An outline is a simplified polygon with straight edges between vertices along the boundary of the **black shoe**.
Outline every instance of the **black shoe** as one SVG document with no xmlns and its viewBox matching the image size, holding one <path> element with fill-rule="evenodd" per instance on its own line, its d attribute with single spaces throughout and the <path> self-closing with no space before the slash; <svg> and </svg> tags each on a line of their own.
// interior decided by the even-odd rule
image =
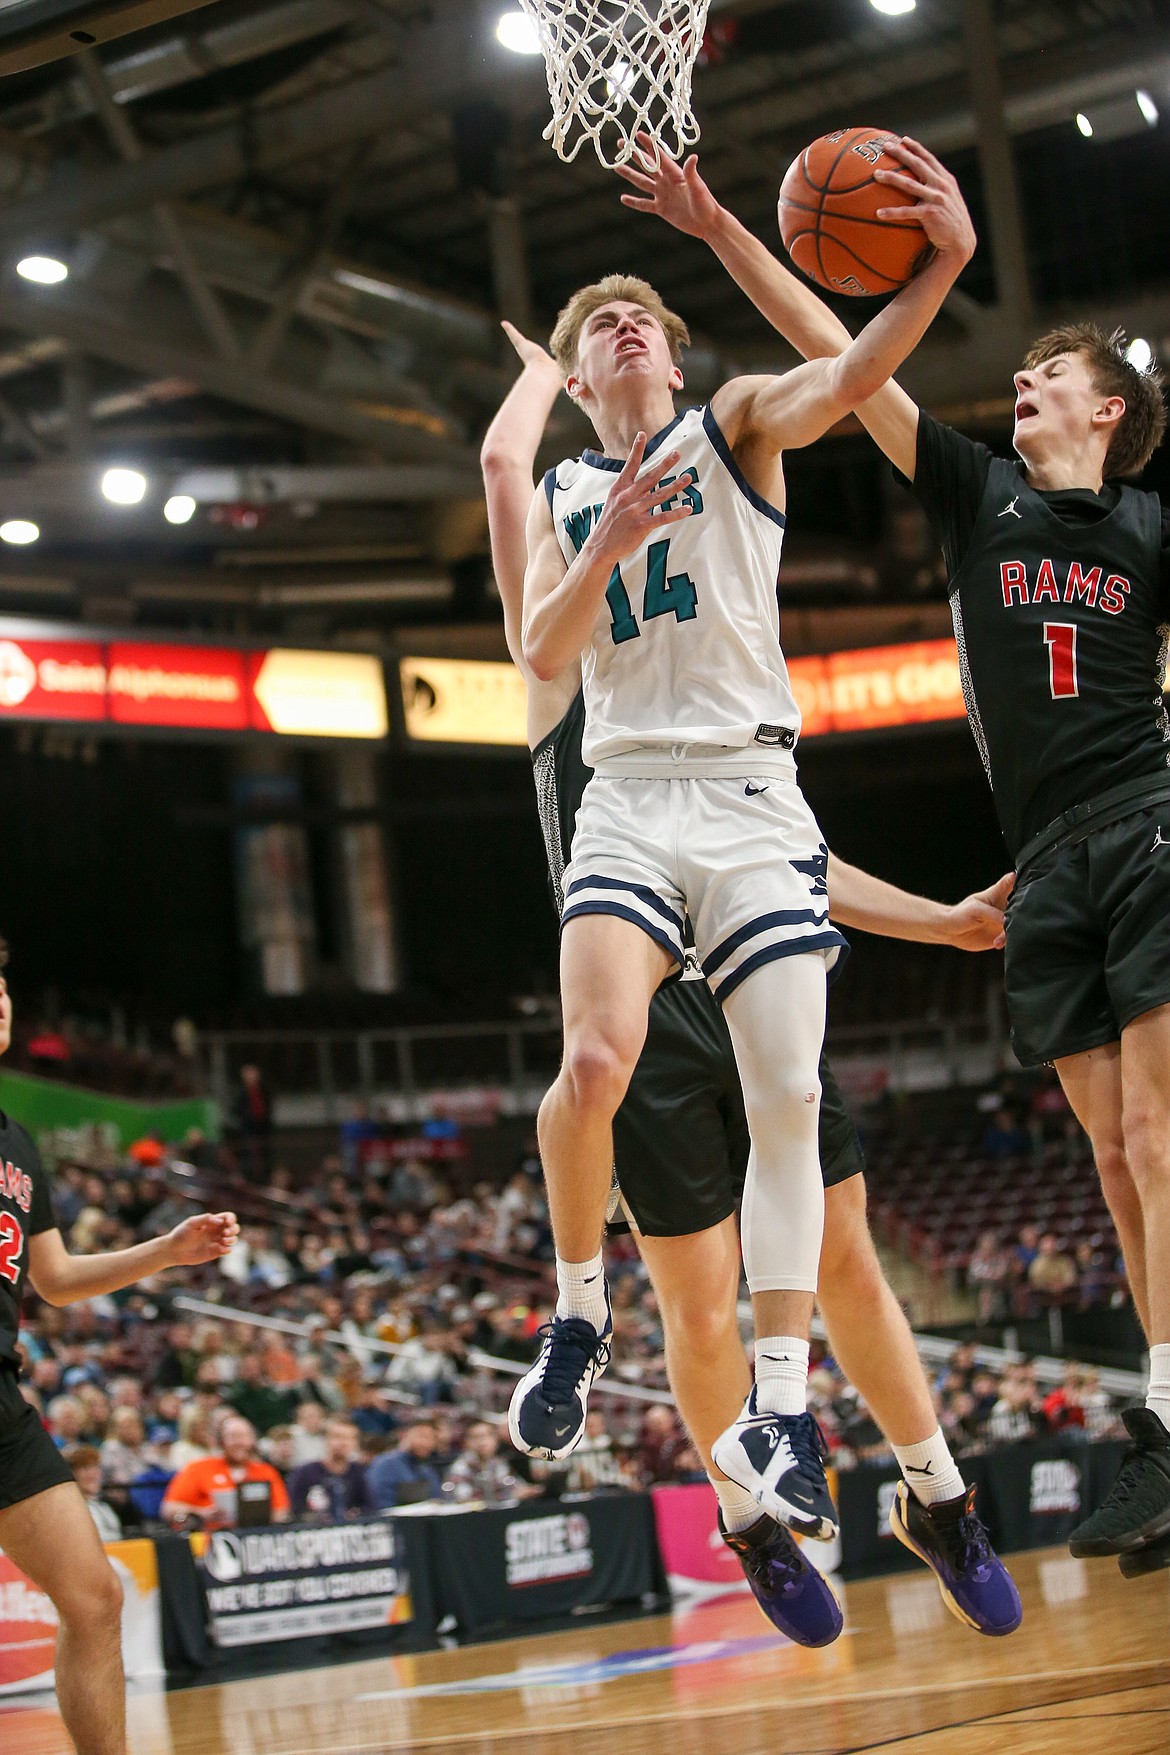
<svg viewBox="0 0 1170 1755">
<path fill-rule="evenodd" d="M 821 1647 L 834 1641 L 842 1632 L 843 1620 L 840 1606 L 830 1584 L 808 1560 L 785 1528 L 766 1513 L 745 1530 L 734 1533 L 727 1532 L 720 1513 L 719 1526 L 724 1542 L 737 1555 L 756 1601 L 769 1621 L 793 1642 L 806 1647 Z"/>
<path fill-rule="evenodd" d="M 1103 1504 L 1073 1531 L 1069 1539 L 1070 1552 L 1077 1557 L 1095 1557 L 1128 1554 L 1170 1534 L 1170 1434 L 1157 1415 L 1143 1406 L 1123 1410 L 1122 1417 L 1132 1441 L 1123 1458 L 1117 1478 Z"/>
<path fill-rule="evenodd" d="M 989 1636 L 1005 1636 L 1019 1628 L 1023 1608 L 1014 1581 L 992 1548 L 987 1531 L 975 1511 L 975 1486 L 969 1487 L 955 1499 L 923 1507 L 904 1481 L 898 1483 L 890 1514 L 890 1526 L 895 1537 L 935 1572 L 945 1606 L 963 1624 Z"/>
<path fill-rule="evenodd" d="M 1144 1576 L 1170 1567 L 1170 1535 L 1158 1539 L 1142 1547 L 1119 1556 L 1119 1568 L 1123 1576 L 1128 1579 Z"/>
</svg>

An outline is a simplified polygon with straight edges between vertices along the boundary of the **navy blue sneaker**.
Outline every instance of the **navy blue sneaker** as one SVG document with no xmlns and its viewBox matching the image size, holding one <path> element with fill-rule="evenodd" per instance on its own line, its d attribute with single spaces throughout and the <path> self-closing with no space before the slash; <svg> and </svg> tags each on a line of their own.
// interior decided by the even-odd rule
<svg viewBox="0 0 1170 1755">
<path fill-rule="evenodd" d="M 838 1529 L 836 1512 L 824 1476 L 827 1451 L 819 1426 L 811 1414 L 784 1416 L 757 1410 L 754 1386 L 737 1421 L 717 1439 L 711 1451 L 716 1465 L 730 1479 L 751 1493 L 757 1504 L 774 1519 L 801 1534 L 820 1540 L 833 1540 Z"/>
<path fill-rule="evenodd" d="M 945 1605 L 954 1616 L 970 1628 L 990 1636 L 1006 1636 L 1020 1627 L 1023 1607 L 1014 1581 L 992 1548 L 985 1528 L 974 1509 L 975 1486 L 956 1498 L 927 1507 L 922 1504 L 903 1481 L 898 1483 L 889 1521 L 894 1536 L 933 1570 Z"/>
<path fill-rule="evenodd" d="M 771 1624 L 794 1643 L 807 1647 L 823 1647 L 837 1639 L 843 1628 L 842 1611 L 830 1583 L 807 1561 L 785 1527 L 765 1513 L 744 1531 L 728 1533 L 720 1513 L 719 1526 L 724 1542 L 737 1555 L 757 1604 Z"/>
<path fill-rule="evenodd" d="M 1101 1506 L 1072 1531 L 1068 1548 L 1077 1558 L 1121 1555 L 1139 1551 L 1170 1534 L 1170 1434 L 1156 1414 L 1143 1406 L 1122 1410 L 1122 1418 L 1132 1441 L 1124 1454 L 1117 1478 Z"/>
<path fill-rule="evenodd" d="M 556 1317 L 538 1331 L 543 1343 L 536 1363 L 515 1387 L 509 1407 L 509 1432 L 516 1449 L 527 1455 L 549 1461 L 561 1460 L 572 1452 L 583 1435 L 589 1390 L 609 1362 L 613 1329 L 607 1293 L 607 1311 L 604 1330 L 600 1333 L 584 1319 Z"/>
</svg>

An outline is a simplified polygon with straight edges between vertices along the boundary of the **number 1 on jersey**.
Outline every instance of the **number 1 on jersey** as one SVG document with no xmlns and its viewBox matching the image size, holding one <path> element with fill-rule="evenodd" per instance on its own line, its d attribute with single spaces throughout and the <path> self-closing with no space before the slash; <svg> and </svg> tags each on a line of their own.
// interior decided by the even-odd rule
<svg viewBox="0 0 1170 1755">
<path fill-rule="evenodd" d="M 1045 622 L 1043 626 L 1043 637 L 1048 650 L 1050 678 L 1050 691 L 1053 699 L 1071 698 L 1079 695 L 1077 664 L 1077 625 Z"/>
</svg>

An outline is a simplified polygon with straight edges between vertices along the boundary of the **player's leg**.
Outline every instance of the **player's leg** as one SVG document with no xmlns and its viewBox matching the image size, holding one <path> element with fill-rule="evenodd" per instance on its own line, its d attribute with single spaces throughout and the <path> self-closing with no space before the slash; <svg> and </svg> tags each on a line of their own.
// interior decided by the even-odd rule
<svg viewBox="0 0 1170 1755">
<path fill-rule="evenodd" d="M 1129 1577 L 1170 1565 L 1170 1282 L 1170 1005 L 1162 1005 L 1133 1019 L 1122 1031 L 1120 1049 L 1121 1122 L 1123 1148 L 1140 1204 L 1147 1306 L 1143 1317 L 1150 1346 L 1150 1372 L 1145 1407 L 1125 1409 L 1122 1415 L 1133 1444 L 1103 1505 L 1073 1532 L 1069 1544 L 1078 1555 L 1124 1555 L 1123 1571 Z"/>
<path fill-rule="evenodd" d="M 826 975 L 823 956 L 814 952 L 782 955 L 757 966 L 722 1001 L 732 1039 L 752 1141 L 742 1207 L 741 1236 L 755 1329 L 755 1385 L 739 1420 L 718 1440 L 714 1454 L 724 1472 L 754 1493 L 759 1504 L 798 1531 L 826 1539 L 836 1533 L 836 1516 L 824 1480 L 824 1446 L 815 1422 L 806 1412 L 809 1336 L 823 1227 L 824 1197 L 816 1140 L 820 1089 L 817 1071 L 824 1031 Z"/>
<path fill-rule="evenodd" d="M 665 950 L 637 924 L 609 913 L 588 913 L 566 921 L 562 936 L 561 975 L 564 1041 L 562 1068 L 538 1112 L 538 1133 L 556 1249 L 558 1300 L 554 1321 L 545 1328 L 539 1359 L 517 1385 L 510 1403 L 509 1428 L 513 1443 L 526 1453 L 556 1460 L 570 1453 L 583 1433 L 589 1387 L 607 1365 L 612 1327 L 600 1251 L 613 1165 L 612 1121 L 644 1043 L 649 1000 L 672 964 Z"/>
<path fill-rule="evenodd" d="M 125 1690 L 121 1649 L 122 1587 L 104 1552 L 86 1504 L 75 1485 L 61 1484 L 0 1511 L 0 1548 L 51 1599 L 60 1617 L 55 1662 L 57 1694 L 61 1715 L 80 1755 L 126 1755 Z"/>
<path fill-rule="evenodd" d="M 974 1505 L 974 1489 L 967 1488 L 941 1431 L 929 1387 L 908 1322 L 883 1273 L 868 1225 L 864 1176 L 857 1170 L 827 1187 L 818 1298 L 834 1357 L 890 1442 L 904 1477 L 890 1514 L 894 1535 L 934 1570 L 946 1606 L 963 1623 L 989 1635 L 1006 1635 L 1019 1626 L 1023 1611 L 1012 1579 L 994 1552 Z M 827 1179 L 834 1174 L 833 1158 L 826 1149 L 826 1127 L 821 1125 L 822 1152 Z M 826 1086 L 837 1094 L 826 1068 Z"/>
<path fill-rule="evenodd" d="M 773 1625 L 800 1645 L 815 1647 L 831 1643 L 842 1632 L 842 1614 L 831 1587 L 803 1555 L 784 1527 L 760 1510 L 751 1494 L 724 1476 L 711 1456 L 714 1442 L 735 1419 L 751 1387 L 751 1376 L 738 1326 L 737 1307 L 741 1260 L 734 1215 L 703 1231 L 681 1236 L 647 1236 L 635 1230 L 636 1240 L 651 1279 L 662 1320 L 668 1376 L 678 1409 L 704 1462 L 719 1500 L 719 1522 L 726 1542 L 737 1555 L 759 1606 Z"/>
<path fill-rule="evenodd" d="M 1127 1156 L 1122 1107 L 1122 1057 L 1120 1041 L 1056 1060 L 1055 1067 L 1072 1110 L 1090 1140 L 1102 1189 L 1121 1242 L 1131 1293 L 1145 1334 L 1150 1335 L 1150 1303 L 1148 1287 L 1145 1226 L 1141 1199 Z"/>
</svg>

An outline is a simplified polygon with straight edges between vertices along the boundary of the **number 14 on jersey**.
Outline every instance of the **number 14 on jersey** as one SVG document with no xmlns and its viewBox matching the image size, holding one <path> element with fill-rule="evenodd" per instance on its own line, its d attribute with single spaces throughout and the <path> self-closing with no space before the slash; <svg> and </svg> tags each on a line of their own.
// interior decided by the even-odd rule
<svg viewBox="0 0 1170 1755">
<path fill-rule="evenodd" d="M 693 620 L 697 615 L 697 589 L 687 573 L 670 575 L 668 568 L 669 538 L 651 544 L 647 552 L 647 574 L 642 607 L 642 621 L 647 622 L 662 615 L 673 614 L 678 622 Z M 641 631 L 619 566 L 615 566 L 606 591 L 606 598 L 611 614 L 611 632 L 614 645 L 640 637 Z"/>
</svg>

